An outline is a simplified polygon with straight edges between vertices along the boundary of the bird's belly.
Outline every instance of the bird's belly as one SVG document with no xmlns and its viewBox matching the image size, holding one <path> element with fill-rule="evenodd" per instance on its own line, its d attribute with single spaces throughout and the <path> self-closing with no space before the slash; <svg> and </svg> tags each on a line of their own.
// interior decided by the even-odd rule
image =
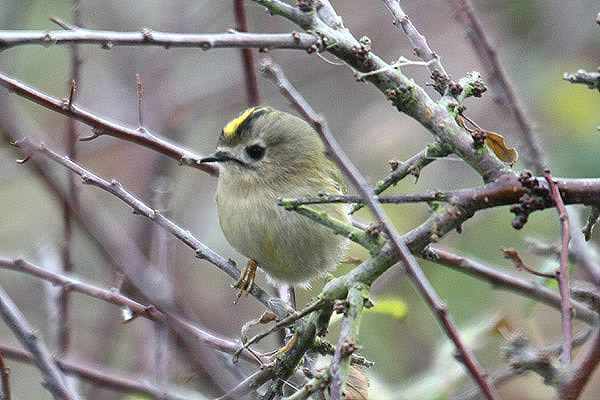
<svg viewBox="0 0 600 400">
<path fill-rule="evenodd" d="M 332 231 L 305 217 L 276 205 L 276 200 L 266 201 L 264 197 L 247 196 L 242 200 L 238 199 L 234 202 L 228 201 L 220 196 L 218 202 L 221 227 L 229 243 L 245 256 L 256 261 L 263 270 L 274 280 L 292 283 L 305 283 L 335 267 L 343 256 L 347 241 L 344 237 L 335 235 Z M 342 205 L 327 205 L 324 209 L 338 218 L 345 218 Z"/>
</svg>

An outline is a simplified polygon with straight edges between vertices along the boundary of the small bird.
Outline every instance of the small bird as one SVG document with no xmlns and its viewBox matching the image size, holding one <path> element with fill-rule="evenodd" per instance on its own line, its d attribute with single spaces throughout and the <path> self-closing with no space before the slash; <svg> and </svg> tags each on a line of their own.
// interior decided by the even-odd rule
<svg viewBox="0 0 600 400">
<path fill-rule="evenodd" d="M 312 197 L 324 192 L 333 195 L 342 195 L 346 191 L 344 179 L 338 168 L 326 155 L 324 145 L 317 133 L 307 122 L 293 115 L 267 107 L 254 107 L 243 112 L 224 127 L 218 141 L 217 151 L 203 158 L 200 162 L 218 162 L 220 166 L 216 195 L 220 225 L 225 236 L 231 245 L 250 260 L 240 279 L 233 287 L 240 289 L 237 300 L 244 291 L 248 292 L 252 289 L 257 263 L 273 283 L 284 282 L 289 284 L 306 286 L 313 279 L 336 267 L 344 255 L 349 242 L 345 237 L 336 235 L 329 229 L 295 212 L 286 210 L 278 205 L 278 198 L 297 198 Z M 346 203 L 313 205 L 315 209 L 327 212 L 329 216 L 345 222 L 349 222 Z"/>
</svg>

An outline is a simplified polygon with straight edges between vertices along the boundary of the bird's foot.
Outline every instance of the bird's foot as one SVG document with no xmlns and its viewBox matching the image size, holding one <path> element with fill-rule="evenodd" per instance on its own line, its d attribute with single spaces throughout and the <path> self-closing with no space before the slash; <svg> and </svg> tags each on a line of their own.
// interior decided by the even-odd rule
<svg viewBox="0 0 600 400">
<path fill-rule="evenodd" d="M 237 304 L 242 294 L 246 291 L 246 295 L 251 292 L 255 278 L 258 265 L 255 260 L 249 260 L 248 264 L 243 270 L 240 279 L 236 283 L 232 285 L 232 288 L 240 289 L 235 300 L 233 304 Z"/>
</svg>

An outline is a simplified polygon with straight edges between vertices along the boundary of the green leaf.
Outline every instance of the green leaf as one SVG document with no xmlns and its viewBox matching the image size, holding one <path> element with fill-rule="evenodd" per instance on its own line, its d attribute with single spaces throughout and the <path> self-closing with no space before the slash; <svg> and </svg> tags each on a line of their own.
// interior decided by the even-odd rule
<svg viewBox="0 0 600 400">
<path fill-rule="evenodd" d="M 377 313 L 390 316 L 395 319 L 402 320 L 406 317 L 408 309 L 407 304 L 403 300 L 396 298 L 386 298 L 375 301 L 375 306 L 366 310 L 367 312 L 372 313 Z"/>
</svg>

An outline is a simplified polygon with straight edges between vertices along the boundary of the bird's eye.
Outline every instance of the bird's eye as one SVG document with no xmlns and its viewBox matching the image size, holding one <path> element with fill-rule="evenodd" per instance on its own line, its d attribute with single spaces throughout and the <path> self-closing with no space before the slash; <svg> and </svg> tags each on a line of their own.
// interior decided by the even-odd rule
<svg viewBox="0 0 600 400">
<path fill-rule="evenodd" d="M 259 145 L 252 145 L 245 148 L 247 155 L 254 160 L 258 161 L 259 160 L 263 157 L 265 152 L 265 148 Z"/>
</svg>

